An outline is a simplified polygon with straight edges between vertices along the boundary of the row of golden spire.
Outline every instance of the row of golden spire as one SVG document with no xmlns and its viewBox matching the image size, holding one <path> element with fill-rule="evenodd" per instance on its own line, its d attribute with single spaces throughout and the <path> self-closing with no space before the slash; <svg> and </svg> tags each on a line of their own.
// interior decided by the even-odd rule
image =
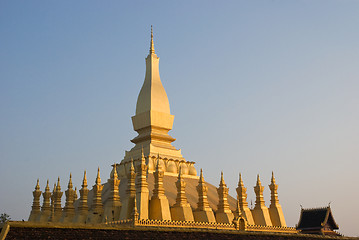
<svg viewBox="0 0 359 240">
<path fill-rule="evenodd" d="M 43 205 L 40 213 L 40 199 L 41 193 L 38 178 L 34 193 L 34 199 L 32 213 L 30 214 L 29 221 L 46 221 L 50 218 L 52 222 L 61 221 L 84 222 L 89 221 L 101 222 L 109 217 L 114 220 L 120 218 L 127 219 L 132 211 L 133 199 L 139 194 L 146 194 L 144 202 L 139 204 L 140 208 L 144 204 L 148 204 L 149 197 L 148 192 L 147 174 L 148 174 L 145 158 L 142 151 L 141 163 L 135 171 L 133 158 L 131 161 L 130 172 L 128 179 L 125 201 L 131 201 L 126 203 L 127 212 L 120 216 L 122 202 L 119 195 L 119 180 L 115 164 L 108 180 L 110 194 L 106 199 L 102 199 L 101 194 L 103 186 L 101 183 L 100 172 L 100 167 L 97 171 L 97 175 L 93 189 L 94 192 L 92 201 L 95 208 L 96 213 L 89 215 L 88 200 L 87 178 L 85 170 L 79 197 L 75 215 L 74 203 L 77 199 L 77 189 L 73 190 L 72 177 L 71 172 L 66 195 L 66 200 L 65 207 L 61 209 L 61 199 L 62 195 L 59 177 L 51 194 L 48 180 L 43 197 Z M 263 197 L 263 187 L 257 174 L 257 183 L 254 188 L 256 195 L 256 207 L 252 210 L 254 214 L 248 212 L 248 207 L 246 189 L 244 186 L 241 173 L 239 179 L 237 190 L 237 208 L 235 212 L 230 210 L 227 198 L 228 194 L 228 188 L 224 180 L 223 172 L 221 172 L 220 184 L 217 189 L 219 201 L 215 219 L 214 221 L 213 210 L 208 206 L 207 194 L 208 188 L 204 180 L 203 171 L 201 168 L 197 189 L 198 193 L 198 207 L 194 212 L 187 201 L 185 190 L 185 184 L 181 170 L 178 175 L 176 204 L 172 207 L 185 208 L 187 212 L 191 215 L 200 212 L 200 221 L 209 222 L 214 222 L 231 223 L 235 214 L 239 216 L 243 213 L 251 225 L 255 223 L 252 216 L 256 216 L 255 212 L 256 208 L 263 212 L 265 207 Z M 164 194 L 165 190 L 163 187 L 163 171 L 158 160 L 156 166 L 156 171 L 154 172 L 155 184 L 151 201 L 155 198 L 160 199 L 159 204 L 164 199 L 168 203 L 164 205 L 163 213 L 167 214 L 168 218 L 159 220 L 174 220 L 169 213 L 168 202 L 167 198 Z M 271 192 L 271 207 L 278 207 L 277 187 L 273 172 L 270 186 Z M 140 219 L 158 219 L 151 214 L 151 209 L 147 206 L 142 209 L 150 209 L 150 213 L 146 214 L 140 210 Z M 264 225 L 270 225 L 271 219 L 264 223 Z M 101 215 L 102 219 L 90 220 Z M 102 202 L 107 202 L 107 207 L 102 205 Z M 192 216 L 189 220 L 196 219 Z M 177 220 L 187 220 L 189 219 L 174 219 Z M 268 220 L 270 214 L 266 214 Z M 203 214 L 207 215 L 204 219 Z M 160 209 L 156 207 L 152 209 Z M 112 216 L 114 212 L 116 216 Z"/>
<path fill-rule="evenodd" d="M 98 167 L 97 176 L 95 182 L 96 186 L 101 184 L 100 171 L 100 167 Z M 60 181 L 60 177 L 58 177 L 57 181 L 57 185 L 55 182 L 54 187 L 54 191 L 61 191 Z M 88 186 L 87 179 L 86 171 L 85 169 L 82 183 L 82 187 L 86 186 L 87 187 Z M 244 187 L 244 184 L 242 179 L 242 175 L 243 174 L 239 173 L 239 177 L 238 186 L 240 187 Z M 68 185 L 68 189 L 72 189 L 73 188 L 72 177 L 72 173 L 70 173 L 70 175 Z M 224 179 L 223 175 L 223 171 L 221 171 L 220 185 L 226 185 Z M 257 177 L 256 186 L 262 186 L 259 174 L 257 174 Z M 199 181 L 204 181 L 203 172 L 202 167 L 200 170 L 200 176 Z M 272 170 L 271 185 L 276 183 L 273 171 Z M 35 190 L 39 191 L 40 190 L 39 177 L 36 184 L 35 189 Z M 113 170 L 112 174 L 115 175 L 112 177 L 118 177 L 116 166 Z M 47 180 L 47 185 L 46 183 L 45 191 L 50 191 L 49 182 L 49 180 Z M 133 159 L 131 159 L 131 170 L 134 170 L 133 161 Z M 181 171 L 179 171 L 179 177 L 183 176 L 182 175 Z M 156 170 L 159 166 L 159 160 L 156 166 Z M 75 192 L 77 188 L 78 187 L 75 187 Z"/>
</svg>

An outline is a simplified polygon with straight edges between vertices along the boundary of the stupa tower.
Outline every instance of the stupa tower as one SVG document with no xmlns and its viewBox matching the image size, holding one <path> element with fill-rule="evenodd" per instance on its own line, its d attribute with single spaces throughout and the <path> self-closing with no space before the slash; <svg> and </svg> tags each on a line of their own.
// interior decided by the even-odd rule
<svg viewBox="0 0 359 240">
<path fill-rule="evenodd" d="M 40 197 L 42 192 L 40 191 L 39 180 L 40 179 L 37 179 L 37 183 L 33 192 L 33 202 L 32 209 L 29 218 L 28 222 L 29 221 L 34 221 L 41 215 L 40 206 Z"/>
<path fill-rule="evenodd" d="M 279 205 L 278 195 L 278 191 L 277 193 L 278 186 L 275 181 L 274 173 L 272 171 L 271 185 L 270 183 L 269 187 L 271 191 L 271 203 L 269 209 L 269 211 L 271 219 L 273 226 L 277 226 L 284 227 L 286 226 L 286 224 L 282 208 L 280 204 Z"/>
<path fill-rule="evenodd" d="M 132 118 L 133 128 L 139 134 L 135 138 L 131 140 L 135 145 L 130 151 L 126 151 L 125 156 L 120 165 L 118 170 L 120 178 L 127 176 L 129 172 L 131 157 L 135 160 L 135 164 L 137 167 L 140 163 L 142 148 L 145 155 L 149 173 L 154 173 L 158 155 L 160 158 L 160 165 L 165 175 L 169 175 L 178 176 L 178 172 L 181 167 L 183 175 L 189 175 L 196 176 L 197 174 L 192 162 L 187 162 L 183 157 L 180 150 L 176 149 L 171 143 L 176 140 L 167 133 L 172 129 L 174 119 L 174 115 L 171 115 L 169 101 L 165 90 L 160 79 L 159 68 L 159 57 L 155 54 L 152 26 L 151 27 L 151 35 L 149 55 L 146 58 L 146 68 L 145 79 L 137 99 L 136 110 L 136 114 Z"/>
<path fill-rule="evenodd" d="M 258 173 L 257 177 L 257 181 L 256 185 L 254 189 L 256 195 L 256 199 L 255 206 L 252 210 L 252 214 L 254 221 L 256 225 L 268 226 L 272 226 L 272 224 L 269 213 L 268 209 L 265 205 L 264 201 L 263 192 L 264 188 L 261 183 L 260 178 Z"/>
</svg>

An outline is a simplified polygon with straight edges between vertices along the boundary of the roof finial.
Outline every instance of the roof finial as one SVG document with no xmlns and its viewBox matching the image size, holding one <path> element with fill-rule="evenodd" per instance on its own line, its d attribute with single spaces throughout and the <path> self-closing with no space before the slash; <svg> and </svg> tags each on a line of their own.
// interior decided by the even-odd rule
<svg viewBox="0 0 359 240">
<path fill-rule="evenodd" d="M 101 185 L 100 170 L 99 166 L 98 168 L 97 177 L 96 178 L 96 182 L 95 180 L 96 185 Z"/>
<path fill-rule="evenodd" d="M 60 177 L 58 177 L 57 186 L 56 185 L 56 190 L 60 192 L 61 191 L 60 182 Z"/>
<path fill-rule="evenodd" d="M 150 50 L 150 54 L 155 54 L 154 44 L 153 39 L 153 28 L 151 24 L 151 35 Z"/>
<path fill-rule="evenodd" d="M 257 186 L 261 186 L 261 183 L 259 174 L 257 174 Z"/>
<path fill-rule="evenodd" d="M 69 183 L 68 184 L 68 188 L 71 189 L 73 188 L 72 179 L 72 174 L 70 173 Z"/>
<path fill-rule="evenodd" d="M 200 172 L 200 181 L 203 181 L 204 177 L 203 176 L 203 171 L 201 167 Z"/>
<path fill-rule="evenodd" d="M 115 163 L 111 166 L 113 166 L 113 170 L 110 177 L 114 179 L 118 179 L 117 166 L 117 164 Z"/>
<path fill-rule="evenodd" d="M 223 176 L 223 171 L 221 171 L 221 177 L 220 182 L 220 186 L 226 186 Z"/>
<path fill-rule="evenodd" d="M 47 180 L 47 184 L 45 188 L 45 191 L 50 191 L 49 184 L 49 180 Z"/>
<path fill-rule="evenodd" d="M 134 166 L 134 162 L 132 157 L 131 155 L 130 166 L 130 171 L 134 173 L 135 171 Z"/>
<path fill-rule="evenodd" d="M 35 190 L 40 190 L 39 181 L 39 177 L 37 180 L 37 183 L 35 187 Z"/>
<path fill-rule="evenodd" d="M 239 173 L 239 179 L 238 186 L 244 186 L 241 173 Z"/>
<path fill-rule="evenodd" d="M 85 169 L 84 174 L 82 186 L 83 187 L 87 187 L 87 180 L 86 171 Z"/>
<path fill-rule="evenodd" d="M 271 183 L 275 184 L 275 181 L 274 172 L 272 171 Z"/>
</svg>

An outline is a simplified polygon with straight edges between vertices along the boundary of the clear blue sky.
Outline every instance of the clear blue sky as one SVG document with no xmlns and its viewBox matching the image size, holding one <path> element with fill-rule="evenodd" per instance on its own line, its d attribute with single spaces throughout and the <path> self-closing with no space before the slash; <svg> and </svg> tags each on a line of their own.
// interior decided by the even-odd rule
<svg viewBox="0 0 359 240">
<path fill-rule="evenodd" d="M 174 128 L 170 134 L 178 140 L 173 144 L 181 149 L 185 159 L 196 162 L 197 169 L 203 168 L 206 180 L 218 186 L 221 169 L 233 197 L 238 178 L 238 172 L 242 172 L 250 201 L 255 199 L 253 188 L 258 172 L 263 183 L 268 186 L 272 169 L 279 185 L 279 197 L 289 226 L 293 226 L 298 222 L 301 204 L 305 208 L 326 206 L 330 202 L 341 232 L 353 236 L 359 236 L 359 173 L 359 27 L 359 1 L 342 0 L 293 1 L 281 0 L 255 1 L 11 1 L 0 1 L 0 212 L 6 212 L 15 220 L 27 219 L 31 208 L 33 190 L 38 177 L 43 191 L 47 178 L 51 184 L 60 176 L 62 189 L 66 189 L 69 173 L 73 174 L 75 186 L 80 187 L 83 171 L 87 169 L 89 183 L 95 182 L 96 168 L 100 165 L 103 182 L 109 177 L 110 164 L 121 161 L 125 151 L 133 146 L 130 140 L 137 134 L 133 131 L 130 117 L 134 115 L 136 100 L 144 79 L 145 59 L 149 49 L 150 24 L 154 24 L 155 48 L 160 60 L 161 79 L 169 97 L 172 112 L 175 116 Z M 269 188 L 265 187 L 265 200 L 269 205 Z"/>
</svg>

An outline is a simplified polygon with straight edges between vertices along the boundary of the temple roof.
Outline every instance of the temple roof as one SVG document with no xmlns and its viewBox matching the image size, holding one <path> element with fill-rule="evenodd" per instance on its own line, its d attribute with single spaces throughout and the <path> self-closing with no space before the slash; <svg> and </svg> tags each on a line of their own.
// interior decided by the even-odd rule
<svg viewBox="0 0 359 240">
<path fill-rule="evenodd" d="M 328 223 L 332 230 L 333 229 L 339 229 L 339 228 L 334 219 L 331 210 L 329 206 L 324 208 L 304 209 L 301 210 L 301 214 L 297 229 L 301 230 L 306 229 L 320 229 L 324 227 Z"/>
</svg>

